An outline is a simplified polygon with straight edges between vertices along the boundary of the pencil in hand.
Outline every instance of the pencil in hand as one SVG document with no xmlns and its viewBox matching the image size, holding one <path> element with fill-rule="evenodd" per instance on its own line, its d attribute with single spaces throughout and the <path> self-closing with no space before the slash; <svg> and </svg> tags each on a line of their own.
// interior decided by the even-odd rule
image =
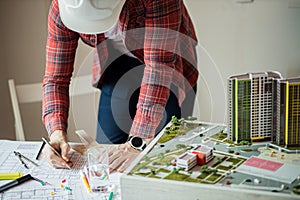
<svg viewBox="0 0 300 200">
<path fill-rule="evenodd" d="M 49 147 L 56 155 L 63 159 L 60 153 L 50 144 L 46 138 L 42 137 L 42 139 Z M 66 166 L 68 169 L 72 169 L 71 168 L 66 161 Z"/>
</svg>

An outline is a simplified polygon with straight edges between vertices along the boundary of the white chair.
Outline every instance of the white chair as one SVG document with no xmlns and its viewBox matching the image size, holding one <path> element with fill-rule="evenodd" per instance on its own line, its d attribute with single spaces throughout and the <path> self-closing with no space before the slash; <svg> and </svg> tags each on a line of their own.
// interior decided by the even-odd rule
<svg viewBox="0 0 300 200">
<path fill-rule="evenodd" d="M 42 100 L 42 83 L 25 84 L 21 85 L 15 85 L 14 79 L 9 79 L 8 81 L 13 111 L 15 123 L 16 140 L 21 141 L 25 141 L 26 137 L 25 136 L 24 131 L 20 109 L 19 105 L 24 103 L 28 103 L 41 102 Z M 89 102 L 87 106 L 93 106 L 88 110 L 91 111 L 91 110 L 95 111 L 89 114 L 93 119 L 89 117 L 85 117 L 81 118 L 89 123 L 85 128 L 81 121 L 79 127 L 75 128 L 85 129 L 87 132 L 96 132 L 96 123 L 97 125 L 96 116 L 97 108 L 100 91 L 98 89 L 91 87 L 92 78 L 90 74 L 85 76 L 81 76 L 73 78 L 72 79 L 70 87 L 70 98 L 72 99 L 76 96 L 88 95 L 89 94 L 92 99 L 87 101 L 95 102 L 94 104 Z M 81 113 L 80 109 L 84 110 L 85 115 L 87 110 L 86 103 L 83 108 L 76 107 L 72 105 L 72 101 L 70 101 L 70 107 L 72 110 L 73 116 L 75 112 L 78 117 Z M 86 129 L 92 130 L 88 131 Z"/>
</svg>

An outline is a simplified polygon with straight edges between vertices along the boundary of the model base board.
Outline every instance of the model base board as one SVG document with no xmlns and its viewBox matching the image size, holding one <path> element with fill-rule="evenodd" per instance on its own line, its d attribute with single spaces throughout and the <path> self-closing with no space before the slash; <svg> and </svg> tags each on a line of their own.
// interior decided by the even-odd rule
<svg viewBox="0 0 300 200">
<path fill-rule="evenodd" d="M 300 151 L 285 149 L 267 142 L 250 144 L 246 142 L 234 145 L 231 141 L 227 140 L 226 129 L 226 125 L 184 120 L 176 120 L 169 123 L 138 157 L 121 177 L 122 200 L 141 199 L 145 200 L 160 199 L 170 199 L 174 200 L 189 199 L 201 199 L 206 198 L 212 200 L 226 199 L 235 200 L 244 199 L 267 200 L 300 199 Z"/>
</svg>

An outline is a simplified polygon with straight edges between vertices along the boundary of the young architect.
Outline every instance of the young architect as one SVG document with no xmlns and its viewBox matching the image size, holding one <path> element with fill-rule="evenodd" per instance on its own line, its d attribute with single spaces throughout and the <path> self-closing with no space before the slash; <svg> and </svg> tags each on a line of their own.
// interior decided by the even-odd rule
<svg viewBox="0 0 300 200">
<path fill-rule="evenodd" d="M 110 143 L 119 144 L 110 157 L 111 168 L 123 171 L 137 155 L 155 135 L 160 128 L 170 120 L 171 116 L 184 117 L 192 114 L 198 76 L 195 47 L 198 43 L 192 22 L 182 0 L 102 0 L 86 1 L 52 0 L 48 18 L 48 29 L 46 67 L 43 83 L 43 121 L 49 134 L 50 142 L 57 150 L 61 151 L 62 158 L 57 157 L 47 146 L 43 151 L 46 159 L 56 168 L 65 167 L 68 160 L 67 154 L 70 149 L 66 138 L 67 122 L 69 106 L 69 85 L 72 75 L 76 50 L 79 38 L 85 43 L 95 48 L 95 59 L 93 65 L 93 84 L 101 90 L 98 115 L 97 139 L 98 143 Z"/>
</svg>

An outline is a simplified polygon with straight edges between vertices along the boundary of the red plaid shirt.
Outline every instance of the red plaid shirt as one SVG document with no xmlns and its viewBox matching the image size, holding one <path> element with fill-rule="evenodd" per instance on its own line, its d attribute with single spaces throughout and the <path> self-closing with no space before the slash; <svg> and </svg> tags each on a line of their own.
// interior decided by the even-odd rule
<svg viewBox="0 0 300 200">
<path fill-rule="evenodd" d="M 119 27 L 122 33 L 122 37 L 127 49 L 131 51 L 145 66 L 136 114 L 130 132 L 131 135 L 135 135 L 145 138 L 151 138 L 153 137 L 163 115 L 165 105 L 169 96 L 169 90 L 171 83 L 175 84 L 179 89 L 179 104 L 183 101 L 186 92 L 192 87 L 196 85 L 198 74 L 195 48 L 197 41 L 193 25 L 182 0 L 127 0 L 119 17 Z M 77 45 L 80 37 L 87 44 L 96 48 L 96 52 L 93 64 L 93 81 L 94 85 L 101 85 L 103 69 L 107 64 L 107 58 L 110 56 L 106 45 L 104 34 L 91 35 L 77 33 L 65 27 L 60 18 L 57 0 L 53 0 L 50 9 L 48 17 L 48 34 L 46 51 L 46 66 L 45 75 L 43 81 L 43 121 L 49 134 L 56 130 L 62 130 L 66 131 L 69 106 L 69 84 L 71 79 Z"/>
</svg>

